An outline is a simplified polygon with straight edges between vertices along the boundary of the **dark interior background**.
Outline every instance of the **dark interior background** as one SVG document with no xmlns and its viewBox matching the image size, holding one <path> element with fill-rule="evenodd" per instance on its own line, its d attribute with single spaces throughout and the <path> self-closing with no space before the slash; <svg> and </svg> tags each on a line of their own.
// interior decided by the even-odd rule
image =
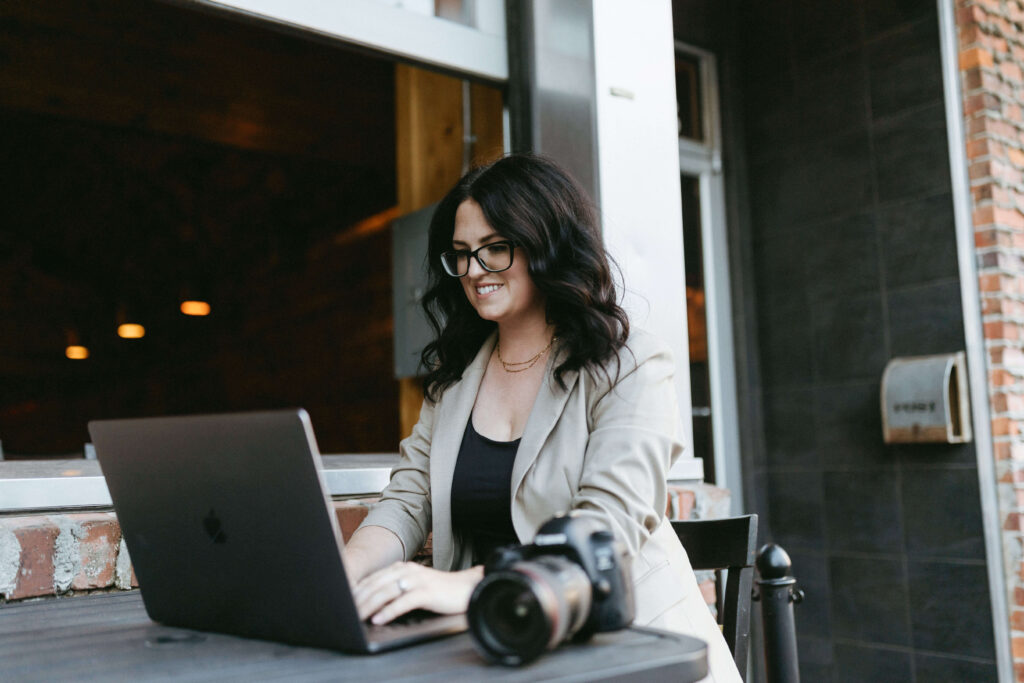
<svg viewBox="0 0 1024 683">
<path fill-rule="evenodd" d="M 675 38 L 716 52 L 719 66 L 736 320 L 747 508 L 761 515 L 762 541 L 778 541 L 792 556 L 794 571 L 808 598 L 795 609 L 803 681 L 956 681 L 997 678 L 974 445 L 885 446 L 880 433 L 879 384 L 885 364 L 892 357 L 952 352 L 964 349 L 936 7 L 934 2 L 761 1 L 674 0 Z"/>
<path fill-rule="evenodd" d="M 310 412 L 323 451 L 394 450 L 398 438 L 397 385 L 393 378 L 389 223 L 396 202 L 393 63 L 176 5 L 154 2 L 49 0 L 0 5 L 0 190 L 4 214 L 0 229 L 0 435 L 7 458 L 81 452 L 89 419 L 302 405 Z M 211 302 L 212 316 L 188 318 L 177 310 L 183 295 Z M 115 327 L 125 317 L 147 327 L 143 340 L 120 340 Z M 68 361 L 63 350 L 73 336 L 91 350 L 88 361 Z"/>
</svg>

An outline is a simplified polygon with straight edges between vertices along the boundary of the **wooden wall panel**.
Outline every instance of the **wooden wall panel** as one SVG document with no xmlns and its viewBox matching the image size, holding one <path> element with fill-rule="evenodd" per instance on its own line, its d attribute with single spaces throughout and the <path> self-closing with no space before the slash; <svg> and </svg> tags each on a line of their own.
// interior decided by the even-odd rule
<svg viewBox="0 0 1024 683">
<path fill-rule="evenodd" d="M 454 78 L 403 65 L 396 67 L 396 120 L 398 209 L 403 214 L 413 212 L 440 200 L 464 173 L 464 150 L 467 143 L 463 122 L 463 81 Z M 476 140 L 470 151 L 473 162 L 480 163 L 500 156 L 502 149 L 502 93 L 494 88 L 473 84 L 470 88 L 470 124 Z M 417 420 L 423 399 L 422 384 L 418 378 L 400 379 L 400 432 L 403 437 L 409 435 Z"/>
</svg>

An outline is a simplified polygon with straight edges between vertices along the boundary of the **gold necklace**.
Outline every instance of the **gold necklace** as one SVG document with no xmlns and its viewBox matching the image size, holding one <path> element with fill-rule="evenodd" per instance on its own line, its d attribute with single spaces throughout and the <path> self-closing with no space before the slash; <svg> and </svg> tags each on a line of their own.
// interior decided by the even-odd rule
<svg viewBox="0 0 1024 683">
<path fill-rule="evenodd" d="M 527 360 L 519 362 L 505 362 L 501 356 L 500 349 L 500 339 L 496 344 L 496 350 L 499 361 L 502 365 L 504 370 L 509 373 L 514 373 L 523 372 L 533 367 L 539 360 L 550 348 L 555 340 L 555 337 L 552 338 L 546 346 L 534 356 Z"/>
</svg>

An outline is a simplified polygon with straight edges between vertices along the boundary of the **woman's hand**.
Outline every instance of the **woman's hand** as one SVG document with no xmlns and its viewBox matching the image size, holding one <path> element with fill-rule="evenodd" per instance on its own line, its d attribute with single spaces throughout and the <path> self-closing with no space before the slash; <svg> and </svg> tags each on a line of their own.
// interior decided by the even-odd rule
<svg viewBox="0 0 1024 683">
<path fill-rule="evenodd" d="M 360 581 L 355 587 L 354 595 L 361 620 L 369 618 L 373 624 L 384 624 L 414 609 L 424 609 L 443 614 L 457 614 L 467 611 L 469 599 L 476 585 L 483 577 L 483 567 L 479 566 L 458 572 L 447 572 L 434 569 L 412 562 L 398 562 L 371 574 Z"/>
</svg>

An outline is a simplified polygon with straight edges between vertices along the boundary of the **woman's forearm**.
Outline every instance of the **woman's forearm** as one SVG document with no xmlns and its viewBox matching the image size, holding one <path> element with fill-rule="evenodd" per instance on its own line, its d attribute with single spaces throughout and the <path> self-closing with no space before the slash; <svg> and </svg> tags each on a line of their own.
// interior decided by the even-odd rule
<svg viewBox="0 0 1024 683">
<path fill-rule="evenodd" d="M 394 563 L 404 560 L 404 548 L 398 536 L 385 527 L 377 526 L 365 526 L 356 530 L 345 547 L 344 553 L 346 570 L 349 581 L 354 584 L 371 573 Z"/>
</svg>

